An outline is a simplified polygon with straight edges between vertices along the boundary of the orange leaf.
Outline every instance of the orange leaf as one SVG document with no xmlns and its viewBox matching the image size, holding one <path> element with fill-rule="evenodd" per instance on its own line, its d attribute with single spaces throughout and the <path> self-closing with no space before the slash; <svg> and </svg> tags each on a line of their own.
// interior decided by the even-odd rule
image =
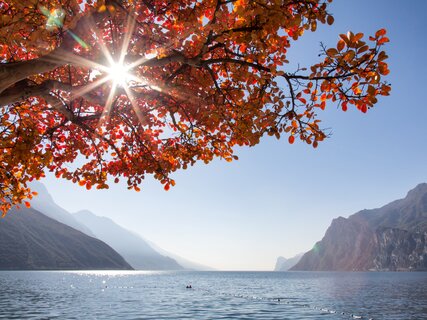
<svg viewBox="0 0 427 320">
<path fill-rule="evenodd" d="M 335 48 L 331 48 L 327 50 L 326 49 L 326 54 L 331 57 L 334 57 L 338 52 Z"/>
<path fill-rule="evenodd" d="M 379 37 L 384 35 L 386 34 L 386 30 L 385 29 L 381 29 L 377 31 L 375 35 L 376 38 L 380 38 Z"/>
<path fill-rule="evenodd" d="M 30 202 L 26 201 L 24 203 L 27 208 L 30 208 L 31 206 Z"/>
<path fill-rule="evenodd" d="M 341 39 L 340 39 L 337 44 L 337 47 L 338 51 L 342 51 L 343 50 L 345 46 L 345 42 Z"/>
<path fill-rule="evenodd" d="M 379 39 L 377 43 L 379 45 L 381 45 L 385 43 L 389 42 L 389 38 L 388 37 L 384 37 L 380 39 Z"/>
<path fill-rule="evenodd" d="M 348 109 L 347 103 L 345 100 L 342 104 L 342 109 L 345 113 Z"/>
<path fill-rule="evenodd" d="M 353 42 L 357 42 L 365 35 L 362 33 L 358 33 L 354 36 L 353 41 Z"/>
<path fill-rule="evenodd" d="M 295 138 L 292 134 L 290 137 L 289 135 L 288 142 L 291 144 L 293 144 L 295 140 Z"/>
</svg>

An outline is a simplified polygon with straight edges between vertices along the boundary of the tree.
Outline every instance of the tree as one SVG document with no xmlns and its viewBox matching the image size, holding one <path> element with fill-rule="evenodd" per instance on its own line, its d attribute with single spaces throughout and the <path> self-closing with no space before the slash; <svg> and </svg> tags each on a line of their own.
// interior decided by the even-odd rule
<svg viewBox="0 0 427 320">
<path fill-rule="evenodd" d="M 328 49 L 322 45 L 321 61 L 307 69 L 289 70 L 286 51 L 307 30 L 315 31 L 319 23 L 333 24 L 334 18 L 327 10 L 328 0 L 190 0 L 174 1 L 152 0 L 0 0 L 0 209 L 4 214 L 11 206 L 33 196 L 26 183 L 44 176 L 46 170 L 86 187 L 108 188 L 108 179 L 126 179 L 129 188 L 137 190 L 146 175 L 153 175 L 168 189 L 175 184 L 169 175 L 177 169 L 183 169 L 199 160 L 209 163 L 215 156 L 230 161 L 237 158 L 233 153 L 233 146 L 254 146 L 263 135 L 286 136 L 290 144 L 299 139 L 315 147 L 328 135 L 320 126 L 317 114 L 330 102 L 343 109 L 356 108 L 363 112 L 374 106 L 379 95 L 388 95 L 391 87 L 381 78 L 389 72 L 386 62 L 387 56 L 381 48 L 388 41 L 384 28 L 364 42 L 362 33 L 341 34 L 336 46 Z"/>
</svg>

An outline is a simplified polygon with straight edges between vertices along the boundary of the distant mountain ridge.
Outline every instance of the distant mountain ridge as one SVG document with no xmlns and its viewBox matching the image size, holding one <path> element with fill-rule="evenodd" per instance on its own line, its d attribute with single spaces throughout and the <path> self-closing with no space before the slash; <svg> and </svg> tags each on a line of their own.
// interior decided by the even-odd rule
<svg viewBox="0 0 427 320">
<path fill-rule="evenodd" d="M 41 212 L 47 216 L 55 220 L 65 224 L 90 236 L 94 236 L 90 230 L 85 226 L 77 221 L 70 213 L 58 205 L 56 203 L 44 185 L 36 181 L 31 184 L 31 189 L 39 194 L 31 200 L 31 207 Z"/>
<path fill-rule="evenodd" d="M 380 208 L 371 210 L 363 210 L 349 217 L 349 218 L 357 220 L 363 220 L 369 223 L 374 228 L 382 227 L 393 228 L 397 228 L 414 232 L 425 232 L 427 229 L 427 183 L 421 183 L 413 189 L 409 191 L 404 199 L 396 200 Z"/>
<path fill-rule="evenodd" d="M 4 244 L 12 242 L 16 244 L 9 246 L 0 246 L 0 256 L 4 263 L 0 263 L 0 269 L 77 269 L 87 268 L 98 269 L 130 269 L 134 268 L 142 270 L 212 270 L 212 269 L 190 261 L 162 250 L 133 232 L 123 228 L 110 219 L 97 216 L 86 210 L 77 213 L 73 215 L 58 205 L 54 200 L 44 185 L 34 181 L 31 185 L 32 190 L 37 191 L 38 195 L 31 200 L 31 209 L 23 209 L 18 213 L 31 211 L 36 213 L 29 218 L 27 214 L 15 214 L 15 209 L 8 214 L 13 216 L 3 221 L 0 230 L 6 230 L 0 236 Z M 67 240 L 70 244 L 74 243 L 68 237 L 70 232 L 76 236 L 76 242 L 81 240 L 79 235 L 83 235 L 105 246 L 121 259 L 121 263 L 104 265 L 100 261 L 98 265 L 93 261 L 89 263 L 79 261 L 79 257 L 63 257 L 57 249 L 64 244 L 50 245 L 44 237 L 59 241 L 57 230 L 53 230 L 56 226 L 58 230 L 65 230 Z M 29 257 L 29 261 L 16 259 L 13 256 L 14 252 L 9 250 L 15 246 L 19 252 L 16 254 Z M 98 259 L 103 260 L 113 253 L 101 250 Z M 44 229 L 44 234 L 29 229 L 28 223 L 33 223 L 36 230 Z M 39 249 L 36 243 L 43 243 L 46 250 Z M 40 257 L 49 257 L 45 264 Z M 184 265 L 179 264 L 172 256 L 176 257 Z M 23 243 L 14 238 L 12 234 L 19 238 Z M 29 249 L 34 247 L 38 249 L 33 252 Z M 94 244 L 88 244 L 89 249 Z M 102 254 L 107 254 L 104 258 Z M 34 260 L 38 263 L 30 262 Z M 71 259 L 74 263 L 69 262 Z"/>
<path fill-rule="evenodd" d="M 64 224 L 50 218 L 36 210 L 24 208 L 18 210 L 13 207 L 4 218 L 0 220 L 0 270 L 56 270 L 113 269 L 131 270 L 132 268 L 121 256 L 110 247 L 101 241 L 91 237 Z"/>
<path fill-rule="evenodd" d="M 144 270 L 182 270 L 184 268 L 172 258 L 161 254 L 152 248 L 150 244 L 138 235 L 127 230 L 118 225 L 110 219 L 96 216 L 91 212 L 83 210 L 82 212 L 88 213 L 87 217 L 81 214 L 72 214 L 64 209 L 56 203 L 44 185 L 38 182 L 31 183 L 31 189 L 39 193 L 31 202 L 32 208 L 39 210 L 51 218 L 65 224 L 90 236 L 99 239 L 103 241 L 113 248 L 128 261 L 133 268 Z M 93 231 L 96 230 L 97 234 Z"/>
<path fill-rule="evenodd" d="M 291 270 L 358 271 L 375 270 L 388 270 L 392 271 L 405 270 L 427 270 L 427 183 L 422 183 L 410 191 L 405 198 L 397 200 L 377 209 L 359 211 L 348 218 L 339 217 L 333 220 L 321 241 L 317 242 L 313 249 L 306 253 Z"/>
<path fill-rule="evenodd" d="M 161 254 L 169 257 L 174 259 L 180 265 L 186 270 L 201 271 L 217 271 L 214 268 L 194 262 L 175 254 L 167 251 L 161 248 L 154 243 L 150 242 L 152 241 L 147 241 L 153 249 L 160 253 Z"/>
<path fill-rule="evenodd" d="M 182 270 L 185 269 L 172 258 L 160 254 L 156 251 L 140 236 L 120 226 L 109 218 L 97 216 L 88 210 L 84 210 L 73 214 L 77 221 L 91 231 L 96 237 L 109 245 L 122 255 L 135 269 L 146 270 Z"/>
<path fill-rule="evenodd" d="M 287 271 L 297 264 L 303 255 L 305 253 L 300 253 L 290 258 L 285 258 L 281 256 L 277 258 L 276 264 L 274 270 L 275 271 Z"/>
</svg>

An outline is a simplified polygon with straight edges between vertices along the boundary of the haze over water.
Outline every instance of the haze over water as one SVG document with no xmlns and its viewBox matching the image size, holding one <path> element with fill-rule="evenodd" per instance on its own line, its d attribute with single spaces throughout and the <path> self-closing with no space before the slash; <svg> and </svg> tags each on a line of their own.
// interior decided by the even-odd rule
<svg viewBox="0 0 427 320">
<path fill-rule="evenodd" d="M 108 271 L 52 272 L 2 271 L 0 275 L 0 319 L 398 319 L 427 319 L 427 273 L 340 273 L 318 272 L 155 272 L 141 271 Z M 185 289 L 188 284 L 192 284 L 192 289 Z"/>
</svg>

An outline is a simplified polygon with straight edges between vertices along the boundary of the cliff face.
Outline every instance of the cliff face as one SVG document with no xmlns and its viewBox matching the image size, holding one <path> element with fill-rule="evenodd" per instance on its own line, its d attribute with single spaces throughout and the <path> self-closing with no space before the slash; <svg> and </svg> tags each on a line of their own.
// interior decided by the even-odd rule
<svg viewBox="0 0 427 320">
<path fill-rule="evenodd" d="M 394 271 L 409 270 L 427 270 L 427 232 L 410 232 L 405 230 L 393 228 L 379 228 L 376 232 L 377 250 L 374 257 L 373 263 L 376 270 Z"/>
<path fill-rule="evenodd" d="M 378 209 L 360 211 L 346 219 L 341 217 L 334 219 L 322 240 L 315 245 L 313 249 L 305 254 L 291 270 L 355 271 L 378 270 L 427 270 L 427 184 L 420 184 L 415 189 L 411 190 L 404 199 L 398 200 Z"/>
<path fill-rule="evenodd" d="M 323 239 L 314 246 L 312 250 L 305 254 L 298 263 L 291 270 L 309 270 L 326 271 L 330 270 L 341 271 L 347 271 L 366 270 L 373 267 L 373 256 L 375 249 L 374 240 L 374 231 L 370 229 L 366 222 L 356 222 L 340 217 L 334 220 L 328 229 Z"/>
<path fill-rule="evenodd" d="M 96 269 L 132 269 L 130 265 L 115 251 L 103 242 L 52 219 L 33 209 L 23 209 L 17 210 L 11 209 L 4 219 L 0 219 L 0 270 L 73 270 Z"/>
</svg>

